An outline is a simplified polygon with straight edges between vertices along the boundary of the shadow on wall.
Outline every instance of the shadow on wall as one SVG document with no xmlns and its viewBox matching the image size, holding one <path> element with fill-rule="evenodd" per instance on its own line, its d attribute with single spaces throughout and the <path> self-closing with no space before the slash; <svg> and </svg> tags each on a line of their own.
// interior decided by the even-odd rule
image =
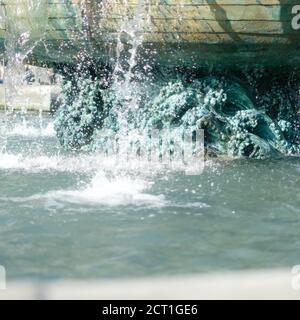
<svg viewBox="0 0 300 320">
<path fill-rule="evenodd" d="M 292 10 L 295 5 L 300 5 L 300 0 L 279 0 L 280 6 L 280 21 L 282 22 L 282 26 L 284 34 L 289 36 L 291 43 L 296 43 L 297 39 L 297 31 L 292 29 L 292 19 L 293 17 Z M 207 4 L 209 5 L 210 9 L 219 25 L 223 30 L 225 32 L 230 36 L 235 43 L 239 43 L 243 42 L 243 41 L 234 30 L 228 18 L 225 10 L 220 6 L 216 0 L 207 0 Z M 261 1 L 256 1 L 259 2 Z"/>
<path fill-rule="evenodd" d="M 214 16 L 216 21 L 225 33 L 226 32 L 234 41 L 234 43 L 240 43 L 244 41 L 238 36 L 238 35 L 233 28 L 231 24 L 231 21 L 228 19 L 227 14 L 223 7 L 218 4 L 217 1 L 213 0 L 207 0 L 207 4 L 209 5 L 210 9 Z"/>
</svg>

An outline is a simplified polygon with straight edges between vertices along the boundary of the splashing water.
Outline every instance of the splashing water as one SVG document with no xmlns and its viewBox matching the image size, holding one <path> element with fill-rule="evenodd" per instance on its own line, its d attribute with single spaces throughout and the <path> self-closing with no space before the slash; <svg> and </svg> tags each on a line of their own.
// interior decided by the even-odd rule
<svg viewBox="0 0 300 320">
<path fill-rule="evenodd" d="M 154 167 L 148 163 L 135 167 L 124 161 L 116 165 L 111 159 L 98 152 L 63 152 L 53 132 L 48 135 L 48 123 L 51 119 L 44 118 L 43 134 L 37 136 L 35 131 L 40 130 L 38 116 L 28 114 L 27 122 L 30 126 L 28 131 L 6 130 L 5 123 L 1 123 L 1 137 L 6 139 L 5 149 L 0 147 L 0 249 L 1 262 L 9 268 L 11 278 L 60 279 L 107 277 L 129 277 L 221 271 L 238 269 L 282 267 L 294 265 L 299 258 L 299 178 L 300 168 L 299 159 L 293 158 L 261 160 L 225 161 L 209 160 L 201 176 L 188 176 L 177 170 L 172 171 Z"/>
<path fill-rule="evenodd" d="M 139 53 L 144 41 L 138 36 L 152 14 L 139 11 L 148 1 L 139 1 L 132 20 L 124 22 L 118 34 L 117 65 L 112 67 L 97 66 L 92 59 L 92 47 L 88 40 L 75 68 L 62 67 L 64 78 L 63 89 L 64 101 L 55 114 L 55 120 L 26 113 L 14 113 L 0 118 L 0 244 L 0 262 L 6 265 L 12 277 L 57 278 L 136 276 L 147 276 L 155 274 L 182 274 L 207 271 L 291 266 L 299 263 L 299 159 L 295 157 L 278 158 L 274 155 L 298 155 L 300 142 L 299 129 L 300 124 L 298 99 L 299 79 L 282 76 L 268 77 L 269 70 L 254 70 L 237 75 L 192 70 L 153 70 L 139 58 Z M 211 156 L 221 156 L 258 158 L 263 160 L 223 161 L 207 160 L 205 171 L 199 176 L 185 176 L 180 167 L 173 170 L 136 159 L 123 159 L 119 162 L 99 151 L 99 135 L 104 128 L 124 133 L 131 129 L 172 128 L 204 128 L 207 153 Z M 18 84 L 22 83 L 22 65 L 27 56 L 42 39 L 31 40 L 39 24 L 35 20 L 43 2 L 31 1 L 32 28 L 18 26 L 6 43 L 10 58 L 7 75 L 12 83 L 11 96 L 17 93 Z M 125 32 L 129 38 L 129 48 L 123 48 L 122 36 Z M 9 105 L 13 108 L 13 99 L 8 95 Z M 261 158 L 274 157 L 266 161 Z"/>
<path fill-rule="evenodd" d="M 298 111 L 298 96 L 292 100 L 290 90 L 297 90 L 292 88 L 286 92 L 283 83 L 279 90 L 277 83 L 264 92 L 260 92 L 257 99 L 253 98 L 251 92 L 257 87 L 251 87 L 247 89 L 236 81 L 222 77 L 210 76 L 195 79 L 191 81 L 182 80 L 167 82 L 159 82 L 159 89 L 154 90 L 152 85 L 144 86 L 135 84 L 130 84 L 137 89 L 136 98 L 143 102 L 131 111 L 124 107 L 128 111 L 126 115 L 126 128 L 137 128 L 141 129 L 178 127 L 200 129 L 205 129 L 206 145 L 209 155 L 225 155 L 237 157 L 263 158 L 278 154 L 291 155 L 299 154 L 300 135 L 299 131 L 300 121 Z M 97 130 L 105 128 L 118 130 L 125 124 L 118 121 L 118 117 L 113 106 L 115 100 L 123 107 L 114 88 L 90 90 L 89 85 L 81 82 L 82 91 L 87 90 L 92 97 L 101 96 L 95 116 L 87 117 L 85 113 L 86 108 L 77 108 L 75 113 L 78 124 L 75 130 L 73 123 L 68 127 L 70 119 L 64 115 L 66 108 L 59 111 L 56 121 L 56 128 L 62 144 L 66 147 L 82 147 L 92 142 L 96 143 Z M 79 123 L 85 121 L 95 122 L 97 118 L 102 117 L 98 126 L 91 125 L 94 130 L 87 130 Z M 99 112 L 100 104 L 102 109 L 106 112 Z M 62 136 L 67 132 L 68 136 Z M 84 134 L 88 136 L 87 140 Z"/>
<path fill-rule="evenodd" d="M 88 18 L 88 6 L 82 5 L 84 18 L 80 29 L 73 40 L 75 42 L 82 36 L 84 45 L 75 60 L 75 69 L 61 68 L 65 76 L 64 90 L 64 102 L 57 112 L 55 123 L 58 139 L 63 146 L 73 150 L 95 148 L 99 130 L 107 128 L 126 134 L 129 129 L 167 128 L 171 126 L 188 127 L 205 130 L 207 154 L 216 156 L 223 155 L 235 157 L 263 158 L 277 154 L 292 155 L 299 154 L 299 82 L 298 70 L 289 70 L 290 75 L 296 74 L 296 79 L 292 85 L 289 77 L 280 75 L 281 71 L 268 77 L 269 70 L 258 71 L 253 68 L 256 78 L 246 74 L 237 76 L 216 74 L 204 75 L 195 66 L 190 70 L 175 71 L 166 75 L 149 71 L 153 66 L 149 66 L 138 54 L 143 48 L 144 34 L 151 31 L 151 2 L 140 0 L 133 6 L 127 1 L 118 9 L 125 11 L 124 19 L 119 25 L 115 37 L 115 66 L 99 66 L 93 59 L 93 47 L 89 37 L 89 30 L 93 27 Z M 47 4 L 43 1 L 19 0 L 6 7 L 13 13 L 8 15 L 6 41 L 5 45 L 7 58 L 6 95 L 6 106 L 13 106 L 18 95 L 18 84 L 22 84 L 21 69 L 27 57 L 43 39 L 41 28 L 45 28 L 43 20 L 47 18 Z M 100 3 L 104 16 L 110 11 L 110 3 Z M 180 23 L 180 3 L 177 9 L 178 20 L 176 24 Z M 279 77 L 284 77 L 286 81 L 281 81 Z M 162 71 L 164 66 L 158 66 Z M 21 18 L 28 15 L 26 20 Z"/>
<path fill-rule="evenodd" d="M 161 70 L 151 71 L 151 67 L 139 56 L 139 51 L 143 49 L 144 31 L 149 30 L 151 17 L 151 4 L 143 0 L 139 0 L 134 8 L 131 18 L 127 15 L 130 5 L 126 2 L 120 8 L 126 13 L 117 33 L 116 44 L 116 61 L 113 70 L 107 70 L 106 76 L 98 77 L 100 72 L 82 65 L 77 74 L 70 71 L 65 71 L 65 81 L 63 86 L 64 102 L 56 114 L 55 127 L 60 143 L 67 149 L 96 149 L 99 132 L 103 129 L 112 129 L 124 135 L 131 129 L 158 129 L 174 127 L 198 129 L 205 129 L 205 142 L 208 155 L 217 156 L 246 157 L 259 159 L 280 154 L 285 155 L 299 155 L 299 90 L 300 80 L 297 70 L 288 70 L 288 77 L 283 69 L 275 73 L 256 65 L 242 74 L 230 74 L 224 75 L 216 71 L 209 73 L 195 67 L 191 70 L 171 71 L 160 66 Z M 295 78 L 292 82 L 290 76 L 296 74 Z M 103 4 L 103 10 L 110 10 Z"/>
<path fill-rule="evenodd" d="M 36 1 L 30 0 L 16 0 L 11 4 L 7 4 L 6 7 L 7 14 L 5 18 L 6 27 L 5 48 L 6 69 L 4 74 L 5 90 L 5 106 L 7 111 L 13 111 L 14 105 L 17 105 L 19 100 L 22 101 L 23 97 L 19 93 L 19 87 L 23 85 L 26 78 L 26 70 L 24 65 L 25 61 L 35 48 L 43 39 L 42 35 L 47 31 L 44 22 L 47 17 L 47 4 L 41 0 Z"/>
<path fill-rule="evenodd" d="M 120 206 L 133 205 L 138 206 L 143 205 L 143 206 L 147 205 L 155 207 L 162 207 L 165 203 L 164 195 L 154 195 L 148 194 L 144 191 L 151 185 L 148 181 L 139 180 L 127 177 L 109 178 L 106 177 L 104 172 L 98 172 L 87 186 L 78 190 L 62 190 L 52 191 L 42 195 L 35 195 L 35 197 L 48 198 L 65 202 L 66 200 L 71 203 L 80 205 L 85 203 L 112 206 Z"/>
</svg>

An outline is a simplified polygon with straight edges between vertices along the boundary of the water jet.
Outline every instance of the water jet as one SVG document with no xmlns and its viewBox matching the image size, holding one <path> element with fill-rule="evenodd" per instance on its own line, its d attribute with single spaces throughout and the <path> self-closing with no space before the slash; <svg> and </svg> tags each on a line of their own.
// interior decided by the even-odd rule
<svg viewBox="0 0 300 320">
<path fill-rule="evenodd" d="M 0 86 L 0 104 L 4 104 L 5 110 L 0 112 L 0 268 L 7 271 L 10 281 L 4 297 L 25 291 L 27 298 L 92 297 L 91 293 L 116 296 L 158 298 L 152 295 L 158 293 L 171 298 L 178 292 L 200 298 L 214 291 L 214 296 L 229 297 L 234 282 L 234 297 L 268 297 L 277 291 L 282 296 L 297 297 L 299 262 L 300 121 L 299 112 L 299 1 L 279 0 L 5 0 L 0 0 L 0 62 L 5 65 L 3 82 Z M 195 146 L 194 132 L 203 129 L 207 157 L 200 172 L 191 171 L 201 161 L 175 161 L 175 166 L 157 156 L 154 160 L 141 150 L 142 141 L 139 132 L 164 131 L 166 138 L 152 144 L 163 154 L 169 132 L 174 129 L 178 135 L 172 138 L 172 157 L 185 155 L 185 148 L 179 149 L 174 141 L 182 137 L 181 131 L 188 130 Z M 28 64 L 61 75 L 61 95 L 53 114 L 41 112 L 51 97 L 53 86 L 42 81 L 23 83 Z M 113 148 L 101 134 L 109 130 L 118 142 Z M 229 270 L 266 270 L 260 273 L 223 274 Z M 34 280 L 37 284 L 18 286 L 17 279 Z M 116 283 L 102 283 L 94 279 L 116 279 Z M 79 282 L 51 282 L 69 279 L 84 280 Z M 198 277 L 197 273 L 212 273 L 209 277 Z M 32 104 L 40 113 L 28 112 Z M 175 279 L 163 280 L 162 276 L 174 275 Z M 130 156 L 125 152 L 130 148 L 137 152 Z M 269 268 L 280 268 L 280 272 L 271 273 Z M 132 281 L 137 277 L 145 277 L 150 280 Z M 277 278 L 276 286 L 266 287 Z M 27 102 L 26 96 L 32 95 L 36 97 Z M 131 278 L 122 283 L 119 278 Z"/>
</svg>

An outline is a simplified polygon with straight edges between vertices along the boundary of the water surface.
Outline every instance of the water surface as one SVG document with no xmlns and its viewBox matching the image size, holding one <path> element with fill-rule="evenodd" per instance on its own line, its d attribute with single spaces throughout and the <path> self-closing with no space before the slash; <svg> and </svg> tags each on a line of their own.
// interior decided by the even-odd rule
<svg viewBox="0 0 300 320">
<path fill-rule="evenodd" d="M 289 267 L 300 263 L 300 159 L 296 157 L 267 160 L 240 160 L 228 161 L 208 160 L 202 175 L 188 176 L 181 170 L 162 170 L 148 163 L 135 168 L 126 162 L 116 165 L 109 159 L 100 154 L 67 153 L 60 149 L 50 119 L 29 115 L 7 120 L 1 113 L 0 128 L 0 264 L 6 267 L 8 278 L 36 278 L 40 279 L 73 278 L 85 279 L 99 277 L 105 278 L 184 274 L 225 270 L 282 267 Z"/>
</svg>

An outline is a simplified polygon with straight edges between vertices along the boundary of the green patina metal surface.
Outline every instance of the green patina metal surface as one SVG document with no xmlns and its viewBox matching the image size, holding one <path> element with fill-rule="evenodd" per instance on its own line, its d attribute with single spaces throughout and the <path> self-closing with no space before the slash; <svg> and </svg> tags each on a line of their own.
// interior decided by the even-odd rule
<svg viewBox="0 0 300 320">
<path fill-rule="evenodd" d="M 92 150 L 105 147 L 106 139 L 99 139 L 98 134 L 103 129 L 109 129 L 124 135 L 124 130 L 141 130 L 144 134 L 153 129 L 167 129 L 176 128 L 182 130 L 194 130 L 203 129 L 205 134 L 205 143 L 207 154 L 215 156 L 246 157 L 259 159 L 279 155 L 300 155 L 300 117 L 298 111 L 299 87 L 300 79 L 287 79 L 284 74 L 270 76 L 270 70 L 261 70 L 241 75 L 239 82 L 236 78 L 213 75 L 190 78 L 184 75 L 176 80 L 156 80 L 156 90 L 150 82 L 145 88 L 138 85 L 130 94 L 131 101 L 142 101 L 142 103 L 128 103 L 128 97 L 119 94 L 115 87 L 105 88 L 101 80 L 93 79 L 86 75 L 85 79 L 71 76 L 66 78 L 63 86 L 64 102 L 56 114 L 55 127 L 60 143 L 67 149 L 75 149 Z M 122 114 L 120 119 L 120 110 Z"/>
<path fill-rule="evenodd" d="M 85 1 L 73 0 L 44 0 L 36 1 L 39 9 L 33 15 L 30 6 L 31 0 L 1 0 L 0 5 L 0 45 L 3 51 L 3 42 L 7 35 L 6 30 L 10 28 L 10 21 L 31 32 L 30 36 L 33 40 L 41 39 L 43 45 L 37 45 L 32 55 L 36 59 L 48 62 L 72 62 L 79 51 L 87 50 L 92 57 L 103 62 L 109 62 L 114 56 L 117 41 L 121 40 L 126 47 L 134 37 L 140 36 L 144 45 L 140 49 L 141 55 L 156 63 L 188 65 L 210 62 L 219 63 L 226 66 L 241 63 L 252 63 L 260 61 L 264 64 L 299 64 L 300 32 L 291 28 L 292 9 L 299 1 L 295 0 L 130 0 Z"/>
<path fill-rule="evenodd" d="M 17 0 L 9 1 L 3 0 L 1 7 L 1 28 L 0 38 L 15 50 L 26 51 L 31 62 L 54 64 L 59 63 L 62 73 L 65 68 L 64 99 L 56 115 L 55 126 L 61 145 L 71 149 L 94 149 L 101 141 L 96 137 L 100 129 L 107 128 L 117 131 L 130 128 L 146 130 L 175 127 L 183 128 L 204 129 L 206 149 L 209 154 L 239 157 L 264 158 L 273 155 L 295 155 L 300 153 L 299 82 L 298 74 L 292 82 L 290 70 L 299 65 L 300 31 L 292 29 L 292 8 L 298 1 L 280 0 L 188 0 L 114 0 L 101 1 Z M 128 65 L 132 57 L 143 66 L 149 63 L 164 67 L 180 67 L 184 69 L 169 78 L 155 79 L 157 90 L 152 91 L 152 80 L 149 76 L 151 86 L 144 92 L 138 86 L 134 92 L 128 91 L 125 99 L 119 88 L 125 87 L 127 75 L 132 88 L 136 76 Z M 104 64 L 115 64 L 116 58 L 127 61 L 127 67 L 114 84 L 103 74 L 111 68 L 102 68 Z M 222 74 L 201 75 L 201 67 L 214 64 L 228 69 Z M 231 77 L 226 71 L 237 68 L 235 76 Z M 137 53 L 134 57 L 130 51 L 135 46 Z M 276 75 L 270 73 L 284 66 Z M 263 65 L 265 69 L 255 69 L 256 65 Z M 131 101 L 142 101 L 137 106 Z M 113 74 L 112 78 L 117 78 L 119 74 Z M 99 65 L 99 69 L 92 69 Z"/>
</svg>

